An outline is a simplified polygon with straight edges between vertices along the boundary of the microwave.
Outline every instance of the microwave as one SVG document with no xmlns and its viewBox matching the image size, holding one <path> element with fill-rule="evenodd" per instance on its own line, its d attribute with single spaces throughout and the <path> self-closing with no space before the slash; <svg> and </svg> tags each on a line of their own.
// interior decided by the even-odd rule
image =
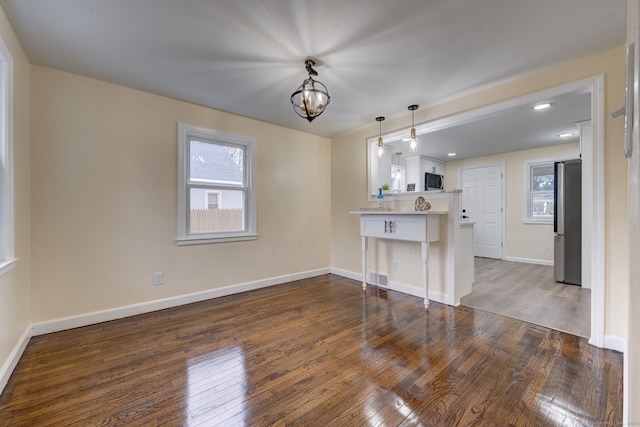
<svg viewBox="0 0 640 427">
<path fill-rule="evenodd" d="M 425 175 L 425 181 L 424 190 L 427 191 L 434 189 L 438 189 L 442 190 L 444 187 L 444 179 L 443 175 L 426 172 Z"/>
</svg>

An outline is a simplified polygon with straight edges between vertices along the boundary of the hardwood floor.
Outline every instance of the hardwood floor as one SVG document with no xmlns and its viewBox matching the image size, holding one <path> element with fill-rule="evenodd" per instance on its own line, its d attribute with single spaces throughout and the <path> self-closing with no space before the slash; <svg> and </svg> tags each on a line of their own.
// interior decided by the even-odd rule
<svg viewBox="0 0 640 427">
<path fill-rule="evenodd" d="M 427 313 L 420 298 L 370 287 L 365 295 L 358 282 L 331 275 L 324 276 L 86 327 L 32 338 L 0 399 L 0 426 L 97 426 L 101 425 L 268 426 L 452 426 L 456 425 L 517 426 L 557 426 L 620 425 L 622 421 L 622 354 L 589 346 L 585 339 L 503 316 L 462 306 L 456 308 L 432 302 Z"/>
<path fill-rule="evenodd" d="M 557 283 L 553 278 L 553 266 L 547 266 L 476 257 L 475 262 L 476 279 L 471 294 L 464 296 L 461 300 L 461 304 L 526 321 L 586 338 L 590 338 L 591 291 L 580 286 Z"/>
</svg>

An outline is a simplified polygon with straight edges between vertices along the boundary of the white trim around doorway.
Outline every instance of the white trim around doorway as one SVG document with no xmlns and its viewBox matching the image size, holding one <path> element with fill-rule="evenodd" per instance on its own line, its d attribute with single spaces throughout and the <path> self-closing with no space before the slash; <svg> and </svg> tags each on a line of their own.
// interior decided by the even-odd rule
<svg viewBox="0 0 640 427">
<path fill-rule="evenodd" d="M 604 76 L 601 74 L 532 94 L 508 100 L 470 111 L 415 126 L 417 133 L 422 134 L 463 124 L 477 119 L 483 116 L 528 103 L 533 103 L 564 94 L 575 92 L 591 93 L 591 117 L 593 129 L 593 142 L 582 147 L 583 171 L 583 187 L 592 190 L 583 192 L 583 213 L 587 212 L 587 218 L 583 217 L 583 221 L 591 221 L 592 229 L 589 254 L 583 254 L 583 259 L 591 265 L 592 294 L 591 303 L 591 337 L 588 342 L 596 347 L 607 348 L 604 331 L 605 295 L 605 277 L 604 232 L 605 226 L 604 193 Z"/>
</svg>

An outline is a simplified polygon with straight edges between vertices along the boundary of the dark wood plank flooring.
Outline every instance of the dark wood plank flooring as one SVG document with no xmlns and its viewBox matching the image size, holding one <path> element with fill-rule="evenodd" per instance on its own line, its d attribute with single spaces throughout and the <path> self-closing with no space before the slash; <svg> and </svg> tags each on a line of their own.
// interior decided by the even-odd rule
<svg viewBox="0 0 640 427">
<path fill-rule="evenodd" d="M 248 426 L 458 426 L 558 426 L 619 425 L 622 421 L 622 354 L 589 346 L 586 339 L 465 306 L 456 308 L 432 302 L 427 313 L 420 298 L 370 287 L 365 295 L 358 282 L 329 275 L 175 308 L 32 338 L 0 399 L 0 426 L 98 426 L 103 425 Z"/>
<path fill-rule="evenodd" d="M 461 304 L 526 321 L 586 338 L 590 338 L 591 316 L 591 291 L 575 285 L 569 285 L 555 282 L 553 275 L 553 266 L 547 266 L 476 257 L 475 262 L 475 279 L 471 294 L 464 296 L 461 300 Z"/>
</svg>

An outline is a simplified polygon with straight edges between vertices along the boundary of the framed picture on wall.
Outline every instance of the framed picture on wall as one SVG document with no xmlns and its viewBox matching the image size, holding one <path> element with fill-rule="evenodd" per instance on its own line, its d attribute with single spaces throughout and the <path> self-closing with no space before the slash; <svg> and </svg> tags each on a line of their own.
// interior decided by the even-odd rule
<svg viewBox="0 0 640 427">
<path fill-rule="evenodd" d="M 414 192 L 415 190 L 415 183 L 409 183 L 411 184 L 407 184 L 407 192 Z"/>
</svg>

